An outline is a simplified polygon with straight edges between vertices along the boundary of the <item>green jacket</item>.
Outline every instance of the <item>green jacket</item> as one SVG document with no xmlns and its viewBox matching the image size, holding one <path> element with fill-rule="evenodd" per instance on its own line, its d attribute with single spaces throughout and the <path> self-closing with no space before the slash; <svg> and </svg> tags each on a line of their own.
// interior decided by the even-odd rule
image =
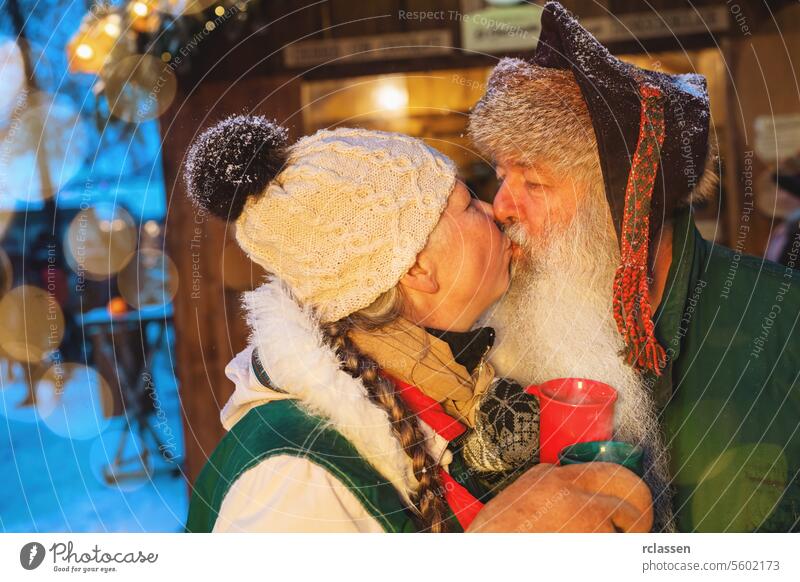
<svg viewBox="0 0 800 582">
<path fill-rule="evenodd" d="M 656 399 L 662 411 L 665 437 L 670 453 L 675 488 L 674 507 L 679 531 L 800 531 L 800 331 L 800 272 L 751 256 L 743 255 L 700 237 L 690 210 L 681 210 L 675 216 L 672 260 L 662 302 L 654 315 L 657 337 L 667 351 L 668 365 L 662 378 L 650 377 Z"/>
<path fill-rule="evenodd" d="M 276 455 L 292 455 L 301 456 L 324 468 L 335 476 L 353 492 L 366 510 L 381 524 L 386 532 L 416 531 L 413 521 L 396 490 L 361 457 L 348 441 L 321 419 L 308 414 L 290 399 L 262 404 L 248 412 L 223 438 L 213 452 L 195 483 L 190 503 L 186 526 L 186 532 L 207 533 L 213 530 L 223 499 L 232 485 L 243 473 L 263 460 Z"/>
<path fill-rule="evenodd" d="M 235 481 L 248 470 L 264 460 L 276 455 L 291 455 L 303 457 L 327 470 L 350 490 L 369 514 L 388 532 L 417 532 L 417 526 L 394 487 L 369 464 L 344 437 L 321 418 L 307 414 L 294 400 L 280 400 L 255 407 L 234 425 L 217 446 L 195 482 L 184 531 L 194 533 L 212 533 L 225 496 Z M 447 518 L 449 532 L 462 532 L 461 526 L 450 511 Z"/>
</svg>

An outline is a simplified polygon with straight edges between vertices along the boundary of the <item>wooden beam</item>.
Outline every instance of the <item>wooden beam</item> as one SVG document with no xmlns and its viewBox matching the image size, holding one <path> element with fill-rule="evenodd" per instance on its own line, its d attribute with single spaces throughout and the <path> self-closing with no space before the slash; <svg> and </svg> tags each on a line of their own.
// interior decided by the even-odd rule
<svg viewBox="0 0 800 582">
<path fill-rule="evenodd" d="M 162 154 L 168 203 L 166 227 L 166 245 L 178 271 L 179 291 L 174 301 L 176 338 L 175 347 L 176 371 L 180 386 L 185 444 L 185 467 L 188 479 L 192 484 L 224 432 L 218 413 L 232 393 L 233 386 L 223 372 L 234 354 L 245 347 L 248 334 L 240 307 L 241 268 L 234 281 L 227 282 L 223 258 L 229 257 L 234 230 L 224 222 L 195 209 L 186 196 L 182 174 L 186 153 L 191 143 L 203 129 L 228 114 L 250 112 L 265 114 L 282 122 L 293 119 L 300 106 L 299 84 L 288 82 L 286 77 L 249 77 L 236 83 L 207 82 L 195 87 L 183 88 L 171 108 L 161 119 Z M 254 267 L 251 271 L 251 288 L 259 284 L 264 272 Z"/>
</svg>

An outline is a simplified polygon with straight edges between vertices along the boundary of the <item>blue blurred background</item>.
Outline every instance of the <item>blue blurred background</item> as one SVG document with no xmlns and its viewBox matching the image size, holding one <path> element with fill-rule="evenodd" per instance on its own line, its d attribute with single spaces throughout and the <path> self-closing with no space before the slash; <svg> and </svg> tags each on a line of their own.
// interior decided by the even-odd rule
<svg viewBox="0 0 800 582">
<path fill-rule="evenodd" d="M 136 119 L 110 101 L 109 77 L 76 69 L 76 48 L 68 46 L 96 7 L 84 1 L 16 0 L 0 2 L 0 311 L 0 472 L 4 476 L 0 502 L 0 531 L 175 531 L 181 528 L 187 504 L 187 485 L 182 475 L 183 438 L 172 351 L 171 303 L 178 286 L 171 260 L 164 252 L 163 235 L 166 208 L 158 123 L 154 116 Z M 107 37 L 118 39 L 125 34 L 118 19 L 105 19 Z"/>
</svg>

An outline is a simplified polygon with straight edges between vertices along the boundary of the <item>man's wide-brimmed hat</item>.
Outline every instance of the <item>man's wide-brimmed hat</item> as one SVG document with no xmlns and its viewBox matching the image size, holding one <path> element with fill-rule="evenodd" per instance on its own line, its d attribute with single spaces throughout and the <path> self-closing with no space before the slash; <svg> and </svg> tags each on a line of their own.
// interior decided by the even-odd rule
<svg viewBox="0 0 800 582">
<path fill-rule="evenodd" d="M 705 78 L 697 74 L 676 75 L 642 69 L 615 58 L 557 2 L 548 2 L 543 9 L 541 34 L 532 63 L 507 58 L 499 63 L 489 80 L 487 93 L 475 109 L 470 122 L 471 132 L 478 145 L 495 156 L 517 150 L 536 149 L 544 136 L 529 131 L 537 122 L 506 119 L 507 125 L 503 127 L 502 110 L 521 112 L 526 101 L 544 97 L 530 94 L 530 84 L 524 80 L 536 77 L 536 67 L 569 71 L 578 85 L 590 117 L 596 140 L 606 196 L 619 240 L 622 258 L 614 286 L 614 314 L 627 346 L 629 362 L 641 369 L 649 369 L 659 374 L 665 362 L 665 352 L 654 337 L 647 279 L 650 240 L 679 204 L 690 202 L 701 191 L 703 196 L 715 185 L 716 174 L 711 161 L 713 153 L 709 145 L 710 111 Z"/>
<path fill-rule="evenodd" d="M 614 56 L 587 31 L 558 2 L 548 2 L 542 14 L 542 31 L 532 63 L 542 67 L 571 70 L 588 106 L 596 137 L 607 197 L 618 233 L 622 231 L 626 194 L 632 163 L 640 139 L 655 130 L 649 126 L 661 122 L 656 119 L 647 122 L 653 115 L 663 119 L 663 136 L 653 154 L 658 166 L 653 186 L 651 201 L 653 219 L 659 223 L 699 185 L 704 173 L 709 150 L 710 109 L 705 77 L 698 74 L 671 74 L 643 69 L 622 61 Z"/>
</svg>

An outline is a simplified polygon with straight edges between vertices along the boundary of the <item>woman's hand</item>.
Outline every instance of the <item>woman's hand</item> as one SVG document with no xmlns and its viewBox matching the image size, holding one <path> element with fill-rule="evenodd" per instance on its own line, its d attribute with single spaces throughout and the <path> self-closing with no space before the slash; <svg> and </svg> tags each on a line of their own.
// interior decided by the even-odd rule
<svg viewBox="0 0 800 582">
<path fill-rule="evenodd" d="M 467 531 L 475 532 L 649 532 L 652 526 L 652 499 L 649 489 L 644 482 L 631 471 L 617 464 L 601 462 L 562 466 L 540 464 L 527 471 L 488 503 L 478 514 Z"/>
</svg>

